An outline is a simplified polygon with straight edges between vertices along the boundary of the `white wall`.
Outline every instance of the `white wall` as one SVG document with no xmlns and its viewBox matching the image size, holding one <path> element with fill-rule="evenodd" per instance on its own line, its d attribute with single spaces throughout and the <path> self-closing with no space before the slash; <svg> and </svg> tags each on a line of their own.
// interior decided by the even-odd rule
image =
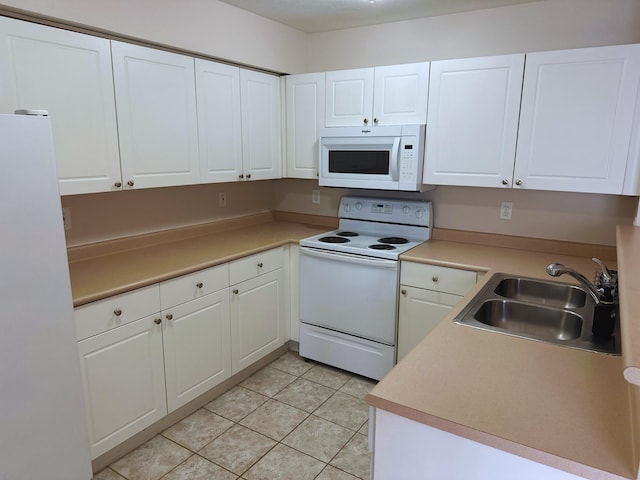
<svg viewBox="0 0 640 480">
<path fill-rule="evenodd" d="M 539 2 L 412 20 L 381 25 L 314 34 L 309 36 L 309 71 L 321 71 L 432 60 L 491 55 L 509 53 L 631 43 L 640 43 L 640 0 L 545 0 Z"/>
<path fill-rule="evenodd" d="M 48 17 L 70 23 L 121 35 L 132 38 L 169 46 L 214 57 L 278 72 L 293 72 L 305 69 L 307 61 L 307 35 L 301 32 L 278 23 L 215 0 L 5 0 L 1 0 L 0 8 L 19 9 L 31 14 Z"/>
</svg>

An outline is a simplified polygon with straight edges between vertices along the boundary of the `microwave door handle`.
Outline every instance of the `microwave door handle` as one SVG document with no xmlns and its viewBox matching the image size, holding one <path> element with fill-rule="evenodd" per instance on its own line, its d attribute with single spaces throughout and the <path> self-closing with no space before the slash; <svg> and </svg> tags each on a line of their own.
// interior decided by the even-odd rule
<svg viewBox="0 0 640 480">
<path fill-rule="evenodd" d="M 394 181 L 399 181 L 399 169 L 400 143 L 401 137 L 395 137 L 393 143 L 391 154 L 390 167 L 392 179 Z"/>
</svg>

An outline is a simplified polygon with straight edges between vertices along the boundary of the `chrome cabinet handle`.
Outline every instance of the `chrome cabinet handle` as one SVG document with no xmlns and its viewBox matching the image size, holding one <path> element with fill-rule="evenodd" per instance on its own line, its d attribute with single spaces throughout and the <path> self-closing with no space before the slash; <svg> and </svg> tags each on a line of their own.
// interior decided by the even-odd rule
<svg viewBox="0 0 640 480">
<path fill-rule="evenodd" d="M 238 289 L 234 289 L 233 292 L 233 293 L 237 295 L 239 292 L 239 290 Z"/>
<path fill-rule="evenodd" d="M 204 283 L 200 282 L 196 284 L 196 287 L 200 289 L 203 288 L 203 284 Z"/>
<path fill-rule="evenodd" d="M 114 187 L 119 188 L 123 187 L 122 186 L 122 183 L 119 181 L 118 181 L 114 183 Z"/>
<path fill-rule="evenodd" d="M 132 187 L 133 185 L 134 187 L 134 182 L 133 180 L 129 180 L 127 183 L 127 185 Z"/>
<path fill-rule="evenodd" d="M 173 320 L 173 315 L 171 314 L 167 314 L 165 317 L 166 319 L 170 321 L 171 320 Z"/>
<path fill-rule="evenodd" d="M 122 310 L 120 308 L 116 308 L 113 313 L 114 313 L 115 316 L 120 316 L 122 314 Z"/>
<path fill-rule="evenodd" d="M 402 289 L 401 292 L 402 295 L 406 295 L 407 294 L 407 290 L 406 289 Z"/>
<path fill-rule="evenodd" d="M 373 121 L 376 126 L 378 123 L 378 119 L 376 118 L 374 118 Z"/>
<path fill-rule="evenodd" d="M 246 177 L 248 179 L 252 178 L 251 177 L 251 174 L 247 174 Z"/>
<path fill-rule="evenodd" d="M 509 183 L 507 179 L 503 179 L 502 182 L 503 185 L 508 185 L 508 183 Z"/>
<path fill-rule="evenodd" d="M 363 122 L 366 126 L 369 122 L 370 121 L 366 118 L 365 119 L 364 117 Z"/>
<path fill-rule="evenodd" d="M 156 318 L 155 320 L 154 318 L 154 322 L 156 325 L 160 325 L 161 324 L 161 320 L 160 318 Z"/>
<path fill-rule="evenodd" d="M 436 283 L 440 280 L 439 279 L 438 277 L 434 275 L 433 277 L 432 275 L 432 280 L 435 284 Z"/>
<path fill-rule="evenodd" d="M 515 184 L 518 186 L 521 186 L 523 182 L 520 180 L 516 180 Z"/>
<path fill-rule="evenodd" d="M 243 179 L 244 177 L 243 173 L 242 175 L 241 173 L 239 176 L 239 179 Z"/>
<path fill-rule="evenodd" d="M 263 267 L 263 263 L 261 262 L 260 262 L 257 264 L 258 268 L 262 268 Z"/>
</svg>

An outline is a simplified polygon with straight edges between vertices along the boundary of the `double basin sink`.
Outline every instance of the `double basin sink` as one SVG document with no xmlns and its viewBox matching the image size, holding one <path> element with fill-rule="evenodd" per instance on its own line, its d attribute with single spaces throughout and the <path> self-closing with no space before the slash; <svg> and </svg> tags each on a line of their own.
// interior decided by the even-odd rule
<svg viewBox="0 0 640 480">
<path fill-rule="evenodd" d="M 616 355 L 620 355 L 619 329 L 610 337 L 599 337 L 592 334 L 595 300 L 581 287 L 555 281 L 524 277 L 501 273 L 495 273 L 485 285 L 453 321 L 459 324 L 525 338 L 552 343 L 574 348 Z"/>
</svg>

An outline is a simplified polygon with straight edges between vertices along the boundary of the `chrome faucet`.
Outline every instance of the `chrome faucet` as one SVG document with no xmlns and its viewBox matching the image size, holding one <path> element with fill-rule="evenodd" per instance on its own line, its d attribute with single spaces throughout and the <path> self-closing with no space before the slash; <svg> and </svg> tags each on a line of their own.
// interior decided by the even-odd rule
<svg viewBox="0 0 640 480">
<path fill-rule="evenodd" d="M 562 264 L 553 263 L 547 266 L 546 270 L 549 275 L 557 277 L 563 274 L 569 274 L 577 280 L 593 298 L 595 302 L 592 323 L 592 334 L 598 337 L 608 338 L 614 333 L 618 314 L 618 295 L 617 274 L 613 273 L 598 258 L 592 258 L 600 267 L 601 273 L 596 276 L 595 284 L 591 283 L 588 279 L 578 272 Z"/>
<path fill-rule="evenodd" d="M 593 298 L 597 306 L 602 302 L 613 302 L 617 293 L 617 279 L 604 264 L 603 262 L 596 258 L 591 259 L 600 266 L 602 272 L 598 278 L 597 285 L 593 284 L 584 276 L 573 269 L 562 264 L 556 263 L 550 264 L 546 267 L 546 271 L 550 276 L 557 277 L 563 274 L 568 274 L 577 280 L 587 291 Z"/>
</svg>

